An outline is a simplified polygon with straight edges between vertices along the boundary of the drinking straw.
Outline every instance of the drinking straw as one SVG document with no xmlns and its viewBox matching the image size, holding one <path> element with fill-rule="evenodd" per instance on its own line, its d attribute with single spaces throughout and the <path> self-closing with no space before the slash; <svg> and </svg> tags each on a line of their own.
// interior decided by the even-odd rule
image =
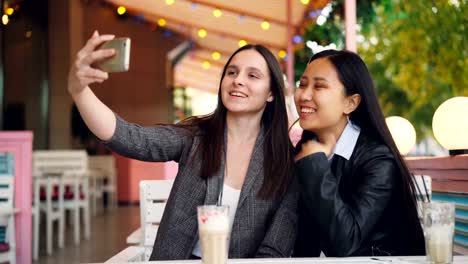
<svg viewBox="0 0 468 264">
<path fill-rule="evenodd" d="M 417 182 L 416 176 L 412 173 L 411 174 L 412 178 L 413 177 L 414 186 L 415 184 L 417 191 L 417 197 L 421 197 L 423 201 L 424 202 L 425 202 L 424 199 L 424 197 L 419 186 Z"/>
<path fill-rule="evenodd" d="M 423 175 L 421 175 L 422 180 L 425 192 L 427 199 L 428 202 L 430 202 L 430 199 L 429 192 L 425 183 L 425 181 Z"/>
</svg>

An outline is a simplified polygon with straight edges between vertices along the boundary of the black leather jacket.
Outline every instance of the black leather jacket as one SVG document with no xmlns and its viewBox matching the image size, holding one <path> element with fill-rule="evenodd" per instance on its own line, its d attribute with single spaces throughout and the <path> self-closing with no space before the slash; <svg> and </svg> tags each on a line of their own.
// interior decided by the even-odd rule
<svg viewBox="0 0 468 264">
<path fill-rule="evenodd" d="M 399 171 L 392 154 L 388 148 L 361 132 L 350 160 L 334 155 L 331 165 L 323 152 L 312 154 L 303 158 L 296 162 L 296 173 L 302 189 L 299 211 L 299 229 L 294 256 L 299 257 L 309 257 L 318 256 L 322 250 L 326 256 L 336 257 L 345 256 L 400 255 L 425 255 L 423 232 L 418 221 L 412 221 L 414 226 L 409 226 L 408 214 L 402 198 L 403 186 Z"/>
</svg>

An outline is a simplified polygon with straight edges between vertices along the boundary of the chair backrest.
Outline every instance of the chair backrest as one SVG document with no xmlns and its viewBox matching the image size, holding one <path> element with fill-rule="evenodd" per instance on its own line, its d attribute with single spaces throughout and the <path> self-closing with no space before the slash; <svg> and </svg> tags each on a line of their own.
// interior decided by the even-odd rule
<svg viewBox="0 0 468 264">
<path fill-rule="evenodd" d="M 115 157 L 112 155 L 96 155 L 92 156 L 88 156 L 88 165 L 89 169 L 99 170 L 103 172 L 106 176 L 110 177 L 115 176 L 116 172 L 116 166 Z"/>
<path fill-rule="evenodd" d="M 3 174 L 12 175 L 14 174 L 14 154 L 12 153 L 0 153 L 0 175 L 5 175 Z"/>
<path fill-rule="evenodd" d="M 14 179 L 16 178 L 11 175 L 2 174 L 0 177 L 0 209 L 7 210 L 12 210 L 14 207 Z M 5 226 L 7 226 L 9 218 L 5 217 L 0 217 L 0 241 L 4 243 L 6 234 Z"/>
<path fill-rule="evenodd" d="M 33 176 L 40 176 L 46 174 L 57 174 L 75 176 L 83 176 L 87 175 L 88 171 L 88 156 L 86 150 L 38 150 L 33 152 Z"/>
<path fill-rule="evenodd" d="M 140 209 L 141 229 L 143 236 L 143 240 L 142 242 L 145 247 L 145 260 L 148 260 L 157 234 L 158 226 L 161 220 L 165 208 L 166 202 L 169 196 L 173 183 L 172 179 L 168 180 L 145 180 L 140 182 Z"/>
<path fill-rule="evenodd" d="M 14 177 L 11 175 L 0 175 L 0 209 L 12 209 L 14 206 L 13 198 L 14 196 Z"/>
</svg>

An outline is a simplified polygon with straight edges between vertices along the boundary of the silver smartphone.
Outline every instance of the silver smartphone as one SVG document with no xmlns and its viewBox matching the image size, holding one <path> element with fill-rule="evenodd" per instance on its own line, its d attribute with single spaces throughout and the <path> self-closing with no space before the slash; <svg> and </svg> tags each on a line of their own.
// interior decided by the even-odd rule
<svg viewBox="0 0 468 264">
<path fill-rule="evenodd" d="M 101 45 L 98 49 L 115 49 L 115 55 L 109 58 L 99 62 L 95 64 L 98 68 L 106 72 L 123 72 L 129 70 L 130 62 L 130 47 L 131 43 L 130 38 L 116 38 Z"/>
</svg>

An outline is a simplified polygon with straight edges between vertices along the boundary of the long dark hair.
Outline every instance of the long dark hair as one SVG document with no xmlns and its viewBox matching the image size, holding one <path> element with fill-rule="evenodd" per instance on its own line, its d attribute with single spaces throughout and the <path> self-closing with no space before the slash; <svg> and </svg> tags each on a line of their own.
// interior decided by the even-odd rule
<svg viewBox="0 0 468 264">
<path fill-rule="evenodd" d="M 404 206 L 406 206 L 407 215 L 411 224 L 409 232 L 414 232 L 412 238 L 419 239 L 422 233 L 417 212 L 417 203 L 415 199 L 416 192 L 413 179 L 405 162 L 399 152 L 387 126 L 375 90 L 374 84 L 370 73 L 366 65 L 359 55 L 349 51 L 326 50 L 321 52 L 314 54 L 308 63 L 320 58 L 325 58 L 333 64 L 339 79 L 345 88 L 345 92 L 347 96 L 358 94 L 361 96 L 361 101 L 356 110 L 351 113 L 349 117 L 353 123 L 359 126 L 364 133 L 377 140 L 388 147 L 393 155 L 399 171 L 400 180 L 403 184 L 402 189 Z M 307 138 L 314 137 L 310 131 L 304 131 L 301 141 L 302 142 Z"/>
<path fill-rule="evenodd" d="M 288 123 L 286 111 L 284 92 L 285 86 L 281 69 L 278 62 L 275 57 L 268 49 L 261 45 L 253 45 L 249 44 L 242 47 L 235 51 L 231 56 L 224 67 L 219 85 L 218 100 L 218 104 L 214 112 L 208 115 L 200 117 L 191 117 L 181 123 L 185 126 L 187 125 L 200 128 L 198 135 L 202 138 L 196 152 L 201 156 L 201 170 L 200 176 L 204 178 L 211 177 L 220 169 L 222 157 L 225 146 L 224 137 L 227 109 L 223 103 L 221 97 L 221 84 L 226 74 L 226 70 L 234 56 L 240 52 L 246 50 L 256 50 L 265 60 L 269 69 L 270 79 L 270 86 L 271 92 L 274 98 L 272 102 L 268 102 L 262 115 L 261 122 L 264 132 L 263 152 L 264 160 L 263 164 L 264 172 L 264 180 L 258 196 L 262 198 L 273 198 L 284 194 L 293 177 L 293 168 L 294 160 L 293 147 L 289 139 L 287 127 Z"/>
</svg>

